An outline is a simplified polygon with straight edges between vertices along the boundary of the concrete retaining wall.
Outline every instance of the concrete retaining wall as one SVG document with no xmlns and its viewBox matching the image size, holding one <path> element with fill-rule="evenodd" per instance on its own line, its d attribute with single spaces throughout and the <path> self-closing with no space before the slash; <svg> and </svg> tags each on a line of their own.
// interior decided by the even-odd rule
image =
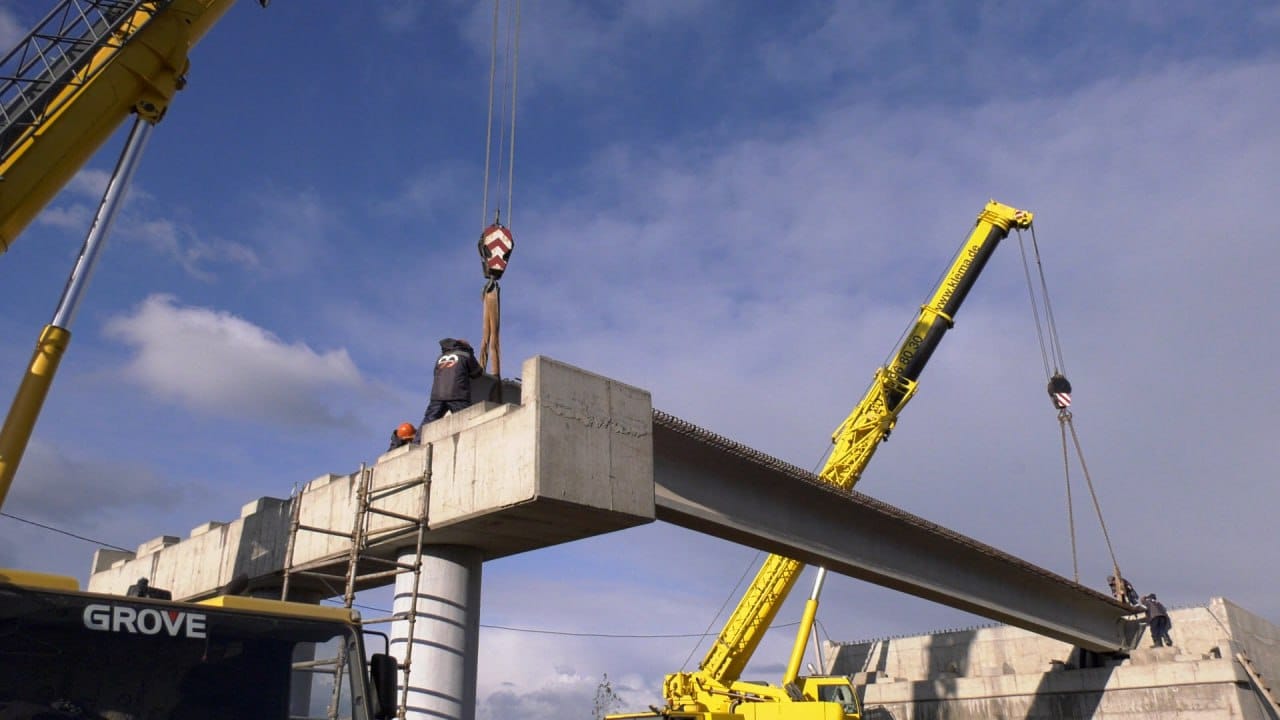
<svg viewBox="0 0 1280 720">
<path fill-rule="evenodd" d="M 1010 626 L 996 626 L 858 643 L 828 645 L 831 673 L 853 675 L 855 683 L 863 684 L 867 720 L 957 720 L 1003 718 L 1135 720 L 1141 718 L 1214 720 L 1229 718 L 1276 720 L 1234 655 L 1243 648 L 1265 678 L 1280 678 L 1280 628 L 1222 598 L 1214 598 L 1207 606 L 1172 610 L 1174 648 L 1141 647 L 1124 657 L 1106 658 Z"/>
</svg>

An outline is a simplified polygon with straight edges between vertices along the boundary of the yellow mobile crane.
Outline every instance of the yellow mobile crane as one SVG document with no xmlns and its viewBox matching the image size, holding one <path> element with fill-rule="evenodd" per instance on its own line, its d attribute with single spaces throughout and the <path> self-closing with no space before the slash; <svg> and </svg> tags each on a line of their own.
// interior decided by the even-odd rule
<svg viewBox="0 0 1280 720">
<path fill-rule="evenodd" d="M 124 597 L 82 592 L 73 578 L 0 568 L 0 718 L 183 718 L 336 717 L 364 720 L 394 716 L 398 667 L 387 653 L 366 656 L 357 616 L 352 610 L 238 596 L 235 591 L 198 603 L 174 602 L 168 592 L 139 583 Z M 0 253 L 4 250 L 131 112 L 137 119 L 54 317 L 45 328 L 0 436 L 0 507 L 4 499 L 70 335 L 69 327 L 97 256 L 152 125 L 158 122 L 185 77 L 188 51 L 233 4 L 235 0 L 62 0 L 0 64 Z"/>
<path fill-rule="evenodd" d="M 786 670 L 779 686 L 741 681 L 740 676 L 803 570 L 802 562 L 777 555 L 769 556 L 696 671 L 670 674 L 664 680 L 665 707 L 648 713 L 611 715 L 612 720 L 658 716 L 686 720 L 853 720 L 862 717 L 855 693 L 847 677 L 799 676 L 799 668 L 813 623 L 825 569 L 821 569 L 812 594 L 808 600 Z M 914 394 L 920 373 L 948 329 L 952 327 L 955 314 L 997 245 L 1013 229 L 1030 228 L 1033 214 L 991 200 L 978 216 L 976 225 L 887 366 L 878 369 L 867 393 L 833 434 L 831 451 L 819 475 L 820 480 L 847 491 L 857 483 L 880 442 L 888 437 L 901 411 Z"/>
</svg>

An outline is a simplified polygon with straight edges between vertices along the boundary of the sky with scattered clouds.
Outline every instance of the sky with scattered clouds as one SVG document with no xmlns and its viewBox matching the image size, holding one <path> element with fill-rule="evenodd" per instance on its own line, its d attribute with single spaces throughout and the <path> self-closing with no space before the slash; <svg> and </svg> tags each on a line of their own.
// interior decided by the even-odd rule
<svg viewBox="0 0 1280 720">
<path fill-rule="evenodd" d="M 1280 3 L 1163 1 L 1007 3 L 653 0 L 619 3 L 542 0 L 522 7 L 512 226 L 518 245 L 503 284 L 505 366 L 539 353 L 651 390 L 656 407 L 803 467 L 811 468 L 990 197 L 1032 211 L 1075 396 L 1075 419 L 1121 566 L 1139 588 L 1182 606 L 1221 596 L 1280 623 L 1280 583 L 1267 570 L 1277 489 L 1275 323 L 1280 139 Z M 480 336 L 479 270 L 474 243 L 481 226 L 491 4 L 276 0 L 267 10 L 243 0 L 193 50 L 188 83 L 156 130 L 75 325 L 73 340 L 6 505 L 0 521 L 0 564 L 86 576 L 95 544 L 39 528 L 36 522 L 124 548 L 236 514 L 243 503 L 376 458 L 395 424 L 421 416 L 437 338 Z M 651 526 L 489 563 L 485 569 L 480 690 L 481 718 L 585 716 L 604 672 L 633 707 L 659 701 L 661 676 L 702 657 L 695 645 L 757 553 L 671 526 Z M 858 489 L 1062 574 L 1073 574 L 1061 457 L 1015 237 L 997 252 L 922 379 L 920 391 Z M 0 317 L 0 392 L 12 394 L 41 327 L 50 319 L 123 136 L 110 141 L 0 259 L 9 310 Z M 981 619 L 840 577 L 827 585 L 820 628 L 835 641 L 971 625 Z M 1080 485 L 1075 490 L 1081 581 L 1100 588 L 1111 563 Z M 50 3 L 0 0 L 0 44 L 12 46 Z M 771 632 L 750 672 L 777 675 L 791 637 Z M 778 623 L 798 619 L 799 604 L 788 604 Z"/>
</svg>

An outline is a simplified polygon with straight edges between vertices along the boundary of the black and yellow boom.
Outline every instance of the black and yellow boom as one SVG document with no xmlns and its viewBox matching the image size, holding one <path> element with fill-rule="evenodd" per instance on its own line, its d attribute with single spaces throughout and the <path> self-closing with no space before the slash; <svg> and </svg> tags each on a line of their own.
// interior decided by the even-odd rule
<svg viewBox="0 0 1280 720">
<path fill-rule="evenodd" d="M 769 556 L 696 671 L 667 675 L 663 686 L 669 717 L 702 720 L 753 719 L 799 720 L 818 719 L 848 720 L 860 715 L 847 677 L 798 677 L 798 670 L 817 605 L 816 593 L 808 601 L 787 670 L 779 686 L 741 681 L 740 676 L 805 566 L 799 561 L 777 555 Z M 1030 228 L 1033 214 L 991 200 L 980 213 L 975 226 L 928 302 L 923 306 L 909 332 L 886 366 L 879 369 L 864 397 L 832 435 L 833 447 L 819 475 L 821 480 L 843 490 L 850 490 L 858 481 L 880 442 L 887 438 L 897 422 L 899 413 L 915 393 L 919 375 L 953 322 L 959 308 L 999 242 L 1013 229 Z"/>
</svg>

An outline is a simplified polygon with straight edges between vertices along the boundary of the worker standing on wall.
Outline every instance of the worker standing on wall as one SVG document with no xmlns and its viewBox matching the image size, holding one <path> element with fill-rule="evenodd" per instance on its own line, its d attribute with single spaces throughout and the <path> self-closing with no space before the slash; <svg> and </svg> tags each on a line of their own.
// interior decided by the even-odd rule
<svg viewBox="0 0 1280 720">
<path fill-rule="evenodd" d="M 1152 593 L 1141 597 L 1143 607 L 1145 608 L 1153 642 L 1157 648 L 1166 645 L 1172 647 L 1173 645 L 1169 632 L 1171 625 L 1171 620 L 1164 605 L 1156 599 L 1156 595 Z"/>
<path fill-rule="evenodd" d="M 439 341 L 441 352 L 435 366 L 430 401 L 423 417 L 423 424 L 439 419 L 447 413 L 458 412 L 471 404 L 471 380 L 482 373 L 482 369 L 476 359 L 471 345 L 464 339 L 445 338 Z"/>
</svg>

